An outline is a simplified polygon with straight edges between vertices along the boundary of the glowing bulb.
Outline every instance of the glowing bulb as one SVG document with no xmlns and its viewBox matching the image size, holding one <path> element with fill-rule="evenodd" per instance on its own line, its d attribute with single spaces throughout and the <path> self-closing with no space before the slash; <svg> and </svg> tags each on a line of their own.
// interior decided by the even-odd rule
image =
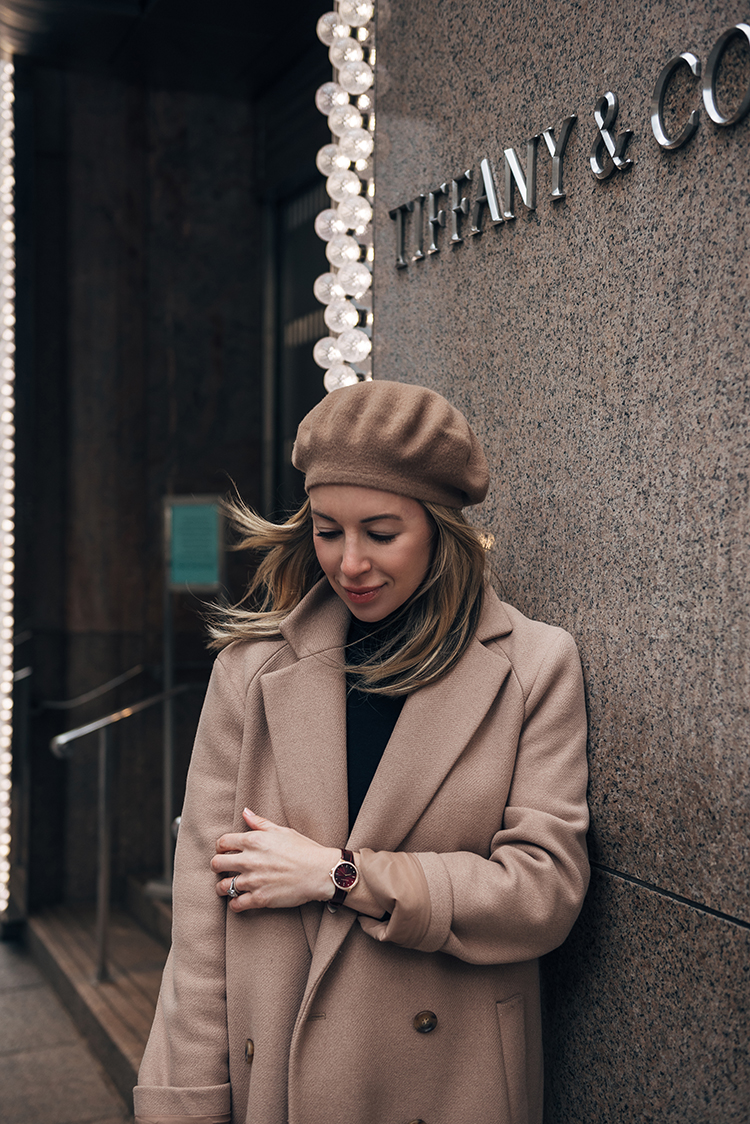
<svg viewBox="0 0 750 1124">
<path fill-rule="evenodd" d="M 341 299 L 346 295 L 343 287 L 340 283 L 337 275 L 330 272 L 326 272 L 318 277 L 315 281 L 313 287 L 314 294 L 317 300 L 323 304 L 328 304 L 332 301 Z"/>
<path fill-rule="evenodd" d="M 372 20 L 374 11 L 374 4 L 369 0 L 340 0 L 338 10 L 339 17 L 344 21 L 354 27 L 360 27 Z"/>
<path fill-rule="evenodd" d="M 329 241 L 336 235 L 341 234 L 345 234 L 348 228 L 346 223 L 336 210 L 329 208 L 317 214 L 314 225 L 317 236 L 325 241 Z"/>
<path fill-rule="evenodd" d="M 330 330 L 339 333 L 344 332 L 349 329 L 356 328 L 359 322 L 359 313 L 349 300 L 342 299 L 331 302 L 325 309 L 324 316 L 325 322 Z"/>
<path fill-rule="evenodd" d="M 338 341 L 330 337 L 324 337 L 316 342 L 313 351 L 313 358 L 317 365 L 323 368 L 329 368 L 337 363 L 341 363 L 343 358 L 338 345 Z"/>
<path fill-rule="evenodd" d="M 352 296 L 356 299 L 360 299 L 369 288 L 372 282 L 372 275 L 365 265 L 360 262 L 356 262 L 342 266 L 337 276 L 337 281 L 345 293 Z"/>
<path fill-rule="evenodd" d="M 356 105 L 359 111 L 363 114 L 368 114 L 372 112 L 374 108 L 374 96 L 370 93 L 362 93 L 357 99 Z"/>
<path fill-rule="evenodd" d="M 327 116 L 331 114 L 334 109 L 344 107 L 349 105 L 349 95 L 337 82 L 327 82 L 320 86 L 316 92 L 315 99 L 316 106 L 320 112 Z"/>
<path fill-rule="evenodd" d="M 337 38 L 333 43 L 329 49 L 329 57 L 333 67 L 339 70 L 347 63 L 354 62 L 358 62 L 363 60 L 364 52 L 360 42 L 350 37 L 345 38 Z"/>
<path fill-rule="evenodd" d="M 329 176 L 335 172 L 345 170 L 349 168 L 350 162 L 349 158 L 345 156 L 337 144 L 327 144 L 320 149 L 316 156 L 316 165 L 319 171 L 325 176 Z"/>
<path fill-rule="evenodd" d="M 316 27 L 316 33 L 321 42 L 330 47 L 336 38 L 345 37 L 349 36 L 350 28 L 336 11 L 323 14 L 318 21 Z"/>
<path fill-rule="evenodd" d="M 346 129 L 340 136 L 339 143 L 341 150 L 349 159 L 355 161 L 368 158 L 373 151 L 374 143 L 371 133 L 364 128 Z"/>
<path fill-rule="evenodd" d="M 360 381 L 355 371 L 349 365 L 342 363 L 337 363 L 327 370 L 323 380 L 325 389 L 330 393 L 335 390 L 355 383 Z"/>
<path fill-rule="evenodd" d="M 356 328 L 345 331 L 337 338 L 338 348 L 343 359 L 350 362 L 360 362 L 367 358 L 372 348 L 371 340 L 364 331 Z"/>
<path fill-rule="evenodd" d="M 328 125 L 332 134 L 339 136 L 348 129 L 358 128 L 362 127 L 363 120 L 361 115 L 355 106 L 347 102 L 345 105 L 338 105 L 332 110 L 328 116 Z"/>
<path fill-rule="evenodd" d="M 350 169 L 330 175 L 326 182 L 326 190 L 331 198 L 340 203 L 360 194 L 362 186 L 359 176 Z"/>
<path fill-rule="evenodd" d="M 347 230 L 362 230 L 372 221 L 372 208 L 365 198 L 360 195 L 343 201 L 339 206 L 337 212 L 340 220 L 344 223 Z"/>
<path fill-rule="evenodd" d="M 334 236 L 326 245 L 326 256 L 331 264 L 338 269 L 348 264 L 358 262 L 361 252 L 359 244 L 355 238 L 346 234 L 340 234 Z"/>
<path fill-rule="evenodd" d="M 370 66 L 364 61 L 354 61 L 344 64 L 339 71 L 339 83 L 350 95 L 361 95 L 373 85 L 373 72 Z"/>
</svg>

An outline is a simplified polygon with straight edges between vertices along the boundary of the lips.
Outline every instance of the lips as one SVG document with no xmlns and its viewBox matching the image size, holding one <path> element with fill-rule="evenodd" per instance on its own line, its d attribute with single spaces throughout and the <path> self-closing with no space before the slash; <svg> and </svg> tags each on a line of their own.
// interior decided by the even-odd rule
<svg viewBox="0 0 750 1124">
<path fill-rule="evenodd" d="M 353 603 L 358 605 L 365 604 L 373 600 L 383 587 L 382 584 L 378 586 L 361 589 L 352 589 L 345 587 L 341 587 L 344 591 L 346 595 Z"/>
</svg>

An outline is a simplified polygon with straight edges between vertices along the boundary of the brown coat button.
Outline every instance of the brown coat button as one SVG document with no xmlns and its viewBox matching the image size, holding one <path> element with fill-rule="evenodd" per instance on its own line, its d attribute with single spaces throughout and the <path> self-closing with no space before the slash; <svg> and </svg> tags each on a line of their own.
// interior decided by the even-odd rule
<svg viewBox="0 0 750 1124">
<path fill-rule="evenodd" d="M 245 1045 L 245 1060 L 247 1064 L 250 1064 L 252 1061 L 254 1053 L 254 1045 L 253 1040 L 247 1038 Z"/>
<path fill-rule="evenodd" d="M 431 1032 L 436 1028 L 438 1021 L 436 1014 L 428 1010 L 423 1010 L 413 1017 L 413 1025 L 416 1031 L 422 1034 L 426 1034 Z"/>
</svg>

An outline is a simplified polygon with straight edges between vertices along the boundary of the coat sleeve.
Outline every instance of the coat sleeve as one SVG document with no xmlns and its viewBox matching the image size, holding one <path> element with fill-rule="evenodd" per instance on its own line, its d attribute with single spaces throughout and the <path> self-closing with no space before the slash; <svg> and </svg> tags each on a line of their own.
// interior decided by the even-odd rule
<svg viewBox="0 0 750 1124">
<path fill-rule="evenodd" d="M 374 898 L 391 917 L 383 922 L 360 916 L 361 927 L 373 937 L 423 951 L 440 951 L 475 964 L 516 962 L 535 958 L 562 944 L 578 914 L 588 885 L 589 872 L 585 839 L 588 826 L 586 745 L 587 725 L 580 660 L 571 636 L 555 629 L 554 639 L 539 665 L 534 681 L 527 689 L 524 714 L 510 790 L 498 830 L 489 844 L 488 857 L 466 852 L 389 855 L 382 852 L 362 851 L 362 876 Z M 423 878 L 413 867 L 416 858 Z"/>
<path fill-rule="evenodd" d="M 173 898 L 173 942 L 163 977 L 155 1018 L 134 1093 L 136 1120 L 144 1122 L 190 1118 L 218 1124 L 230 1118 L 230 1090 L 228 1072 L 228 1040 L 225 995 L 225 900 L 215 893 L 216 878 L 208 865 L 215 852 L 215 842 L 233 818 L 244 715 L 243 700 L 219 658 L 215 663 L 198 728 L 189 773 L 176 853 Z"/>
</svg>

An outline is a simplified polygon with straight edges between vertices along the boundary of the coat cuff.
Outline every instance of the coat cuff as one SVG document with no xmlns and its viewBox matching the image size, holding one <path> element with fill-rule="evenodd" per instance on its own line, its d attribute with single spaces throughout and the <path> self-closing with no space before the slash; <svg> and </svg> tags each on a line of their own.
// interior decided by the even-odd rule
<svg viewBox="0 0 750 1124">
<path fill-rule="evenodd" d="M 359 922 L 364 931 L 377 940 L 386 941 L 413 948 L 420 946 L 430 926 L 431 914 L 430 894 L 425 874 L 416 856 L 405 852 L 376 852 L 363 847 L 359 853 L 359 870 L 368 891 L 388 918 L 380 921 L 360 914 Z"/>
<path fill-rule="evenodd" d="M 191 1124 L 228 1124 L 231 1118 L 231 1085 L 227 1084 L 204 1087 L 179 1087 L 139 1085 L 134 1088 L 134 1099 L 135 1117 L 139 1124 L 183 1124 L 183 1120 Z"/>
<path fill-rule="evenodd" d="M 412 946 L 420 951 L 429 952 L 439 951 L 446 943 L 450 935 L 453 918 L 453 889 L 450 876 L 442 856 L 436 853 L 420 853 L 414 856 L 419 863 L 423 872 L 431 905 L 429 923 L 423 937 L 418 945 Z"/>
</svg>

